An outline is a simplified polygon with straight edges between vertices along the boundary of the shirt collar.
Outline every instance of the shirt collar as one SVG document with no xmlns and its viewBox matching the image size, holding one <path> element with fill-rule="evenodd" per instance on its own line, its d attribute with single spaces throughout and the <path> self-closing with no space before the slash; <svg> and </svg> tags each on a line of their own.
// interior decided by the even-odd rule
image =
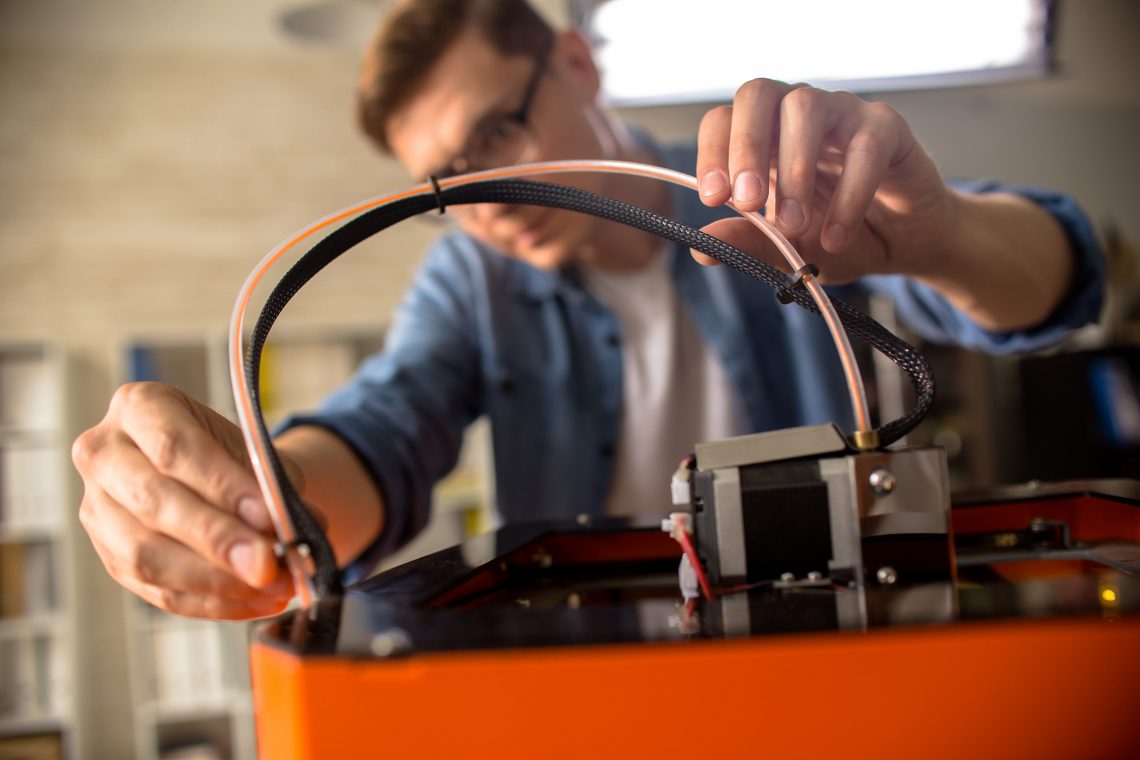
<svg viewBox="0 0 1140 760">
<path fill-rule="evenodd" d="M 517 259 L 508 259 L 507 263 L 509 275 L 509 286 L 512 292 L 530 300 L 542 301 L 553 297 L 568 286 L 569 277 L 567 273 L 560 270 L 547 270 L 538 268 Z"/>
</svg>

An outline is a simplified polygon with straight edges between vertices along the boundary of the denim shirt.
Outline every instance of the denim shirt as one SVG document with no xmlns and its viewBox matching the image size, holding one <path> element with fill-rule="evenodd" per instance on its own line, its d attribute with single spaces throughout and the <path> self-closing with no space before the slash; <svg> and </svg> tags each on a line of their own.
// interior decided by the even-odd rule
<svg viewBox="0 0 1140 760">
<path fill-rule="evenodd" d="M 502 255 L 459 232 L 444 235 L 429 252 L 394 319 L 383 351 L 367 360 L 348 384 L 329 397 L 314 414 L 292 417 L 285 425 L 316 424 L 335 432 L 349 444 L 373 476 L 388 508 L 380 537 L 346 571 L 346 583 L 363 577 L 377 560 L 412 538 L 429 520 L 432 486 L 455 466 L 464 428 L 484 413 L 491 421 L 498 515 L 503 522 L 566 520 L 581 514 L 600 515 L 612 477 L 622 398 L 621 332 L 616 318 L 580 286 L 572 271 L 544 271 Z M 698 330 L 721 361 L 743 404 L 750 430 L 761 431 L 831 421 L 848 431 L 853 427 L 848 394 L 832 342 L 820 318 L 795 305 L 781 305 L 768 287 L 727 267 L 700 267 L 679 244 L 671 253 L 670 269 L 680 298 Z M 930 288 L 897 276 L 873 276 L 861 281 L 860 287 L 891 296 L 901 321 L 927 339 L 996 353 L 1039 349 L 1099 317 L 1105 276 L 1103 258 L 1088 221 L 1072 200 L 1050 191 L 977 183 L 959 186 L 972 192 L 1015 191 L 1040 204 L 1062 223 L 1077 258 L 1075 285 L 1047 321 L 1029 330 L 998 334 L 981 329 Z M 725 210 L 705 208 L 692 190 L 674 188 L 672 217 L 697 228 L 725 215 Z M 667 165 L 691 173 L 695 164 L 694 147 L 661 151 Z"/>
</svg>

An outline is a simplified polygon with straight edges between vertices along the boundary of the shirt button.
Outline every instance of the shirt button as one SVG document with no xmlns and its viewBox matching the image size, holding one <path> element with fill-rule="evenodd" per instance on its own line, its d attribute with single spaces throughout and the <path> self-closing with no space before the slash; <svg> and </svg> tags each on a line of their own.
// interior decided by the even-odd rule
<svg viewBox="0 0 1140 760">
<path fill-rule="evenodd" d="M 609 346 L 614 347 L 620 346 L 621 341 L 619 335 L 612 333 L 606 336 L 606 342 Z"/>
<path fill-rule="evenodd" d="M 612 458 L 615 452 L 613 444 L 607 442 L 602 444 L 599 449 L 599 453 L 601 457 L 606 458 Z"/>
</svg>

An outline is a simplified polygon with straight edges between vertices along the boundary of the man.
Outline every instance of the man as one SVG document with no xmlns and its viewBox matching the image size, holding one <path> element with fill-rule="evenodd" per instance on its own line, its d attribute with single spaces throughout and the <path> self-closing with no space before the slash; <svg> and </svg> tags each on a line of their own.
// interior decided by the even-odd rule
<svg viewBox="0 0 1140 760">
<path fill-rule="evenodd" d="M 406 540 L 426 521 L 431 484 L 453 466 L 463 425 L 485 412 L 492 420 L 500 514 L 506 521 L 572 516 L 581 512 L 650 513 L 666 511 L 664 474 L 695 441 L 831 419 L 849 428 L 849 412 L 828 343 L 810 314 L 777 304 L 769 292 L 723 268 L 702 268 L 647 233 L 565 211 L 521 206 L 484 205 L 450 210 L 462 231 L 446 236 L 430 253 L 391 330 L 387 348 L 314 415 L 294 419 L 276 442 L 303 497 L 321 514 L 340 563 L 355 577 L 384 552 Z M 629 132 L 601 106 L 599 75 L 585 41 L 574 31 L 554 33 L 520 0 L 420 0 L 395 6 L 365 62 L 359 93 L 364 130 L 418 178 L 529 160 L 606 158 L 669 164 L 699 176 L 700 201 L 661 185 L 609 174 L 558 178 L 707 228 L 761 258 L 776 260 L 770 247 L 743 219 L 716 219 L 729 198 L 741 209 L 766 209 L 829 283 L 861 281 L 891 294 L 905 317 L 928 336 L 996 350 L 1032 348 L 1097 317 L 1103 275 L 1088 224 L 1067 199 L 1042 192 L 968 194 L 949 189 L 898 113 L 852 96 L 757 79 L 742 86 L 731 105 L 712 109 L 701 123 L 695 160 L 691 150 L 665 151 Z M 116 392 L 105 420 L 77 440 L 73 457 L 87 485 L 80 516 L 110 574 L 151 603 L 180 614 L 236 619 L 275 613 L 292 595 L 289 579 L 273 558 L 270 522 L 235 427 L 172 388 L 142 383 Z"/>
</svg>

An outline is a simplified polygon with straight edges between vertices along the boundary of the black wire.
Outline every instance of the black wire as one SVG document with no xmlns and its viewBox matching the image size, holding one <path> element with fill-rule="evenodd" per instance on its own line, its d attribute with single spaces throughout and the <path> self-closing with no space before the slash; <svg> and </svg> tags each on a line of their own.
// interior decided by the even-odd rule
<svg viewBox="0 0 1140 760">
<path fill-rule="evenodd" d="M 273 289 L 254 327 L 244 366 L 257 428 L 298 538 L 309 546 L 316 570 L 312 579 L 317 596 L 338 595 L 342 589 L 331 545 L 285 475 L 265 425 L 260 404 L 259 369 L 263 347 L 274 322 L 297 291 L 337 257 L 365 239 L 411 216 L 448 205 L 487 203 L 546 206 L 572 210 L 632 226 L 699 251 L 783 293 L 800 306 L 818 315 L 818 305 L 796 280 L 720 240 L 691 227 L 633 205 L 585 191 L 560 185 L 516 180 L 489 180 L 431 192 L 395 201 L 358 216 L 322 239 L 300 258 Z M 921 422 L 934 401 L 934 377 L 930 366 L 917 350 L 859 311 L 837 299 L 833 303 L 846 332 L 874 347 L 894 362 L 910 378 L 916 393 L 915 408 L 908 414 L 877 429 L 881 446 L 886 446 L 900 439 Z"/>
</svg>

